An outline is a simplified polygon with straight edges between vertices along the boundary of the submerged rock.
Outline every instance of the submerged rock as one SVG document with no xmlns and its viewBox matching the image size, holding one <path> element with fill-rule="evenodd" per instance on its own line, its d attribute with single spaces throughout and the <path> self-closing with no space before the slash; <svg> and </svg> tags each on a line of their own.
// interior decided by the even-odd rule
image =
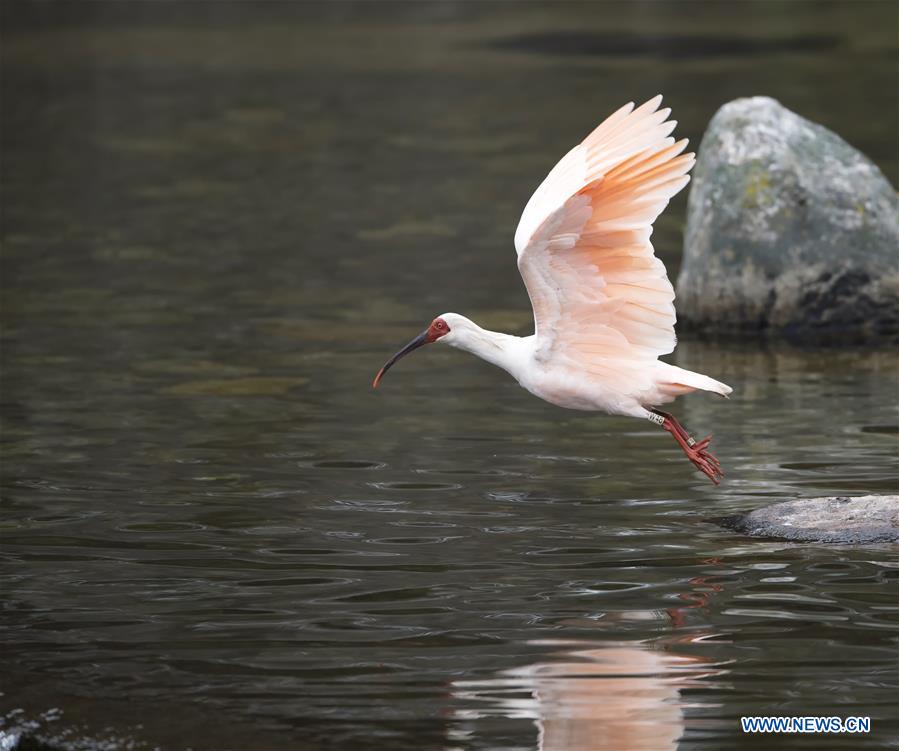
<svg viewBox="0 0 899 751">
<path fill-rule="evenodd" d="M 729 102 L 715 114 L 702 140 L 690 192 L 683 262 L 677 283 L 678 313 L 684 324 L 712 333 L 769 332 L 800 338 L 899 339 L 899 198 L 877 166 L 834 133 L 799 116 L 769 97 L 755 97 Z"/>
<path fill-rule="evenodd" d="M 739 532 L 752 536 L 771 537 L 799 541 L 835 543 L 868 543 L 899 542 L 899 495 L 870 495 L 857 497 L 828 497 L 791 501 L 777 504 L 723 520 L 724 525 Z"/>
</svg>

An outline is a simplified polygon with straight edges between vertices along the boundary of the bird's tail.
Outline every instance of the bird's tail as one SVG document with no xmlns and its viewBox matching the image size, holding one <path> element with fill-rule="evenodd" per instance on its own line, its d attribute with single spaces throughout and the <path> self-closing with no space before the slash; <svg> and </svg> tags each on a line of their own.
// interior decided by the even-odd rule
<svg viewBox="0 0 899 751">
<path fill-rule="evenodd" d="M 698 390 L 713 392 L 726 397 L 732 392 L 732 388 L 707 376 L 665 363 L 660 362 L 661 369 L 657 383 L 660 391 L 667 396 L 674 397 Z"/>
</svg>

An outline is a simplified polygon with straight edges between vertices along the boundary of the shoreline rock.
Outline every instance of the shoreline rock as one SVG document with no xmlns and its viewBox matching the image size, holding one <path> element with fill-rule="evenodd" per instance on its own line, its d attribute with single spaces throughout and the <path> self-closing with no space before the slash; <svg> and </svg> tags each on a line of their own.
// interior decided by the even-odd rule
<svg viewBox="0 0 899 751">
<path fill-rule="evenodd" d="M 837 543 L 842 544 L 899 543 L 899 495 L 870 495 L 853 497 L 839 496 L 794 500 L 768 506 L 751 512 L 721 519 L 723 526 L 749 536 L 781 539 L 802 542 Z"/>
</svg>

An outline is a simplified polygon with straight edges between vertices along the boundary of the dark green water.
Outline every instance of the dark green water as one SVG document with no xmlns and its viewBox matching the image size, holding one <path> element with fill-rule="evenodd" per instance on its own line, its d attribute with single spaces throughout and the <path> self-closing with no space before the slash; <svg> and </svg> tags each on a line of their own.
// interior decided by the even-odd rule
<svg viewBox="0 0 899 751">
<path fill-rule="evenodd" d="M 885 351 L 804 351 L 752 344 L 682 342 L 672 361 L 731 383 L 734 399 L 688 396 L 673 409 L 697 434 L 712 431 L 728 480 L 718 489 L 694 473 L 667 434 L 631 420 L 563 411 L 535 400 L 490 366 L 436 346 L 405 361 L 372 393 L 369 380 L 385 358 L 438 313 L 455 309 L 491 327 L 524 334 L 530 317 L 510 242 L 521 207 L 554 161 L 613 108 L 662 91 L 694 146 L 717 106 L 739 95 L 767 94 L 844 135 L 898 181 L 896 10 L 891 3 L 495 5 L 135 4 L 74 6 L 4 3 L 2 59 L 2 482 L 3 636 L 0 745 L 29 728 L 69 748 L 261 749 L 527 749 L 674 748 L 847 748 L 846 737 L 750 738 L 740 733 L 740 715 L 871 715 L 874 732 L 850 739 L 853 749 L 899 745 L 899 556 L 895 547 L 821 547 L 751 540 L 723 530 L 714 519 L 790 497 L 896 491 L 899 481 L 899 354 Z M 656 226 L 656 250 L 675 274 L 683 221 L 683 195 Z"/>
</svg>

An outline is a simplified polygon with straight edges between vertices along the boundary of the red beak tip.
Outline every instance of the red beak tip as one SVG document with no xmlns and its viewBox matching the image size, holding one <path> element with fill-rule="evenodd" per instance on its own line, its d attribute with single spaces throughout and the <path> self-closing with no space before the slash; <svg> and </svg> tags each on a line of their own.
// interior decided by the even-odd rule
<svg viewBox="0 0 899 751">
<path fill-rule="evenodd" d="M 377 388 L 382 377 L 390 367 L 403 357 L 424 344 L 428 344 L 428 330 L 425 330 L 387 361 L 378 372 L 372 383 L 372 388 Z"/>
</svg>

